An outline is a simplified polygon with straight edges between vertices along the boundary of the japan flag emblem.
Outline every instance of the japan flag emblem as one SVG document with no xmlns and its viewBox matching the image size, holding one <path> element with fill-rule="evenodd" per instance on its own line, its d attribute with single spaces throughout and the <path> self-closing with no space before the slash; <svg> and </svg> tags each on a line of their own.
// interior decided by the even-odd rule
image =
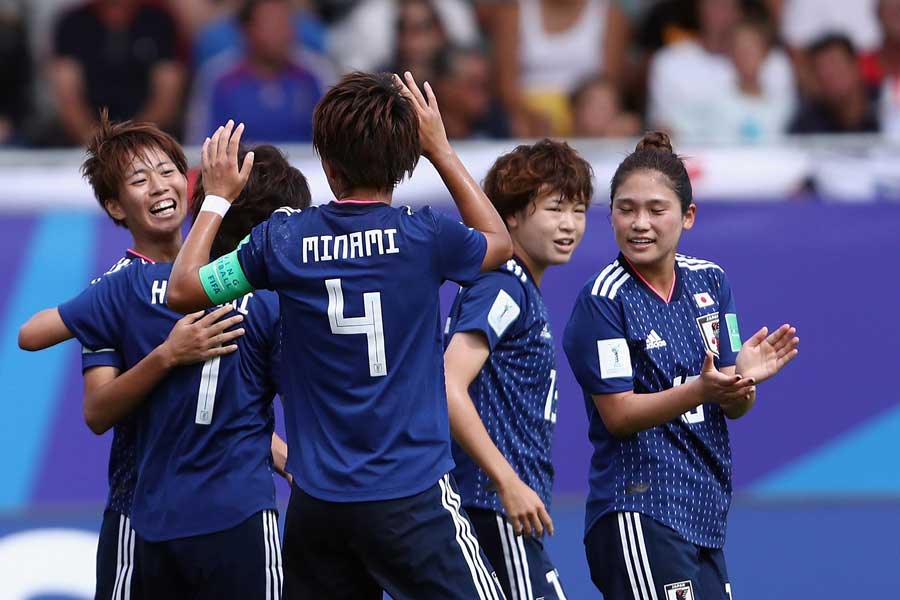
<svg viewBox="0 0 900 600">
<path fill-rule="evenodd" d="M 696 303 L 699 308 L 703 308 L 714 305 L 714 301 L 711 295 L 707 292 L 700 293 L 694 294 L 694 298 Z"/>
</svg>

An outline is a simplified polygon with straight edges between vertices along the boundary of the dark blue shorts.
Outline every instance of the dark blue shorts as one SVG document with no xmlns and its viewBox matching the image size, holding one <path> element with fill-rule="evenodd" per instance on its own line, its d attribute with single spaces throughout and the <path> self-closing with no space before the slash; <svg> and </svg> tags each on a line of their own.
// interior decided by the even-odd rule
<svg viewBox="0 0 900 600">
<path fill-rule="evenodd" d="M 499 580 L 506 596 L 510 600 L 531 600 L 537 598 L 548 600 L 567 600 L 559 577 L 559 573 L 551 561 L 540 538 L 528 536 L 516 536 L 511 526 L 504 516 L 494 511 L 468 507 L 467 512 L 474 526 L 485 553 L 497 570 Z"/>
<path fill-rule="evenodd" d="M 141 568 L 145 598 L 173 600 L 219 600 L 280 600 L 283 578 L 277 516 L 275 510 L 265 510 L 258 513 L 233 528 L 209 534 L 158 542 L 142 541 L 141 546 Z"/>
<path fill-rule="evenodd" d="M 630 512 L 608 514 L 596 522 L 585 538 L 586 553 L 593 582 L 607 600 L 731 600 L 731 588 L 722 549 L 700 547 L 687 541 L 672 529 L 647 516 Z"/>
<path fill-rule="evenodd" d="M 140 546 L 136 532 L 132 529 L 130 520 L 127 516 L 107 509 L 104 513 L 97 547 L 95 600 L 138 600 L 142 599 L 140 573 L 138 567 L 138 558 L 140 554 Z"/>
<path fill-rule="evenodd" d="M 296 600 L 381 600 L 384 590 L 395 600 L 504 600 L 497 578 L 479 545 L 470 521 L 461 507 L 461 501 L 449 473 L 426 491 L 410 497 L 381 501 L 339 503 L 317 500 L 294 485 L 286 516 L 284 557 L 285 575 L 285 598 Z"/>
</svg>

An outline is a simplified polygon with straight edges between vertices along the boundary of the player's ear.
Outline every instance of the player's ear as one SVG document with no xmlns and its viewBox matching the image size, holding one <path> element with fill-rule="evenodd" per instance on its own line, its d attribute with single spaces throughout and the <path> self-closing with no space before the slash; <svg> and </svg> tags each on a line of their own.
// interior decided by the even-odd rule
<svg viewBox="0 0 900 600">
<path fill-rule="evenodd" d="M 691 229 L 694 223 L 696 215 L 696 208 L 697 208 L 695 203 L 691 203 L 686 211 L 683 215 L 683 229 L 687 230 Z"/>
<path fill-rule="evenodd" d="M 117 198 L 108 198 L 103 201 L 104 207 L 110 217 L 117 221 L 124 221 L 126 216 L 121 204 Z"/>
</svg>

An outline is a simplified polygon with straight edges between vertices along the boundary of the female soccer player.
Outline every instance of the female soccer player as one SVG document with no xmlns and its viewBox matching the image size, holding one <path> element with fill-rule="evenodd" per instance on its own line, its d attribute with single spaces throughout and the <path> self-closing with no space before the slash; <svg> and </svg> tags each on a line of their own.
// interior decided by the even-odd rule
<svg viewBox="0 0 900 600">
<path fill-rule="evenodd" d="M 471 282 L 483 271 L 494 270 L 511 256 L 512 244 L 502 220 L 449 145 L 433 93 L 426 83 L 424 96 L 408 72 L 405 85 L 396 75 L 352 73 L 326 93 L 314 112 L 314 141 L 336 201 L 299 212 L 275 214 L 233 252 L 208 265 L 210 243 L 253 162 L 238 164 L 234 145 L 243 127 L 229 123 L 204 144 L 204 173 L 225 172 L 221 186 L 211 187 L 202 211 L 175 263 L 167 299 L 174 309 L 191 310 L 222 302 L 255 288 L 276 289 L 280 298 L 283 336 L 283 395 L 289 447 L 288 465 L 295 480 L 285 523 L 285 596 L 292 598 L 380 598 L 382 587 L 396 600 L 424 598 L 498 600 L 501 595 L 466 516 L 449 473 L 452 463 L 439 319 L 439 288 L 444 281 Z M 416 209 L 391 207 L 393 189 L 415 166 L 421 154 L 427 157 L 441 175 L 468 227 L 429 208 Z"/>
<path fill-rule="evenodd" d="M 756 399 L 756 386 L 779 372 L 798 353 L 794 327 L 783 325 L 770 335 L 764 326 L 742 346 L 732 291 L 721 267 L 711 262 L 676 253 L 681 233 L 693 226 L 696 212 L 689 176 L 665 134 L 651 131 L 619 166 L 611 183 L 611 220 L 620 255 L 581 289 L 564 335 L 564 348 L 573 371 L 584 392 L 593 447 L 586 518 L 585 547 L 593 581 L 608 600 L 714 599 L 730 600 L 731 590 L 722 549 L 731 494 L 731 455 L 725 418 L 737 419 L 747 413 Z"/>
<path fill-rule="evenodd" d="M 173 138 L 152 124 L 128 121 L 113 124 L 103 110 L 96 133 L 87 148 L 88 156 L 81 168 L 100 206 L 116 224 L 127 228 L 132 237 L 132 246 L 108 271 L 107 275 L 120 270 L 132 262 L 164 262 L 173 260 L 182 243 L 181 226 L 187 214 L 187 163 L 183 150 Z M 136 424 L 133 418 L 109 419 L 102 407 L 108 404 L 116 409 L 127 408 L 124 398 L 110 396 L 105 386 L 120 374 L 123 359 L 114 349 L 103 348 L 82 353 L 85 397 L 85 419 L 93 431 L 99 434 L 113 427 L 108 469 L 109 494 L 103 516 L 97 551 L 95 597 L 99 599 L 129 597 L 140 600 L 141 592 L 138 544 L 129 543 L 137 537 L 130 520 L 133 491 L 136 479 Z M 142 378 L 145 367 L 162 362 L 174 366 L 205 360 L 237 349 L 232 344 L 213 349 L 208 340 L 235 324 L 233 317 L 217 322 L 228 311 L 214 312 L 202 319 L 197 315 L 190 315 L 180 320 L 163 343 L 129 377 Z M 32 351 L 48 347 L 71 337 L 61 320 L 57 308 L 39 312 L 20 329 L 19 346 Z"/>
<path fill-rule="evenodd" d="M 548 513 L 552 492 L 553 470 L 551 455 L 552 437 L 557 415 L 556 364 L 554 342 L 539 285 L 547 268 L 568 262 L 584 234 L 586 211 L 593 194 L 591 166 L 565 143 L 545 140 L 532 145 L 523 145 L 496 160 L 484 181 L 485 192 L 507 224 L 514 246 L 515 256 L 497 270 L 481 275 L 471 287 L 461 289 L 450 312 L 444 356 L 451 429 L 454 436 L 455 477 L 466 509 L 489 559 L 496 569 L 508 600 L 539 598 L 565 600 L 558 573 L 538 538 L 546 531 L 552 533 L 552 521 Z"/>
<path fill-rule="evenodd" d="M 137 479 L 131 511 L 138 537 L 119 535 L 122 548 L 138 546 L 143 597 L 250 598 L 279 598 L 281 589 L 280 549 L 276 524 L 269 444 L 276 452 L 271 403 L 277 380 L 278 324 L 277 297 L 269 293 L 250 295 L 210 315 L 237 310 L 241 315 L 221 322 L 231 324 L 243 320 L 243 329 L 190 338 L 203 346 L 209 357 L 204 363 L 176 368 L 161 339 L 178 317 L 164 306 L 170 264 L 142 261 L 108 275 L 54 312 L 58 321 L 53 334 L 60 338 L 76 336 L 87 348 L 116 348 L 127 370 L 85 397 L 85 412 L 94 429 L 119 422 L 141 407 L 136 423 Z M 309 204 L 309 194 L 304 177 L 272 146 L 256 147 L 257 167 L 217 237 L 213 250 L 232 247 L 256 225 L 282 204 L 297 210 Z M 212 328 L 212 317 L 193 314 L 192 318 Z M 115 587 L 125 590 L 128 574 Z M 201 179 L 195 193 L 204 197 Z M 238 355 L 224 356 L 240 347 Z"/>
</svg>

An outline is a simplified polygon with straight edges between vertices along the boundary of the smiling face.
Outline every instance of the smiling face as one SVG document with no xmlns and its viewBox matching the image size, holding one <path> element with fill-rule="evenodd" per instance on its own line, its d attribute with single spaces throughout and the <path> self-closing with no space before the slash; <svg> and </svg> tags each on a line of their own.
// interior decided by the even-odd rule
<svg viewBox="0 0 900 600">
<path fill-rule="evenodd" d="M 180 228 L 187 214 L 186 188 L 187 184 L 185 175 L 179 171 L 171 157 L 157 148 L 144 148 L 133 155 L 119 185 L 117 197 L 105 200 L 105 206 L 111 217 L 124 222 L 136 240 L 143 239 L 163 239 L 180 234 Z"/>
<path fill-rule="evenodd" d="M 506 218 L 511 236 L 518 251 L 525 253 L 532 263 L 542 270 L 548 266 L 568 263 L 583 236 L 586 222 L 586 201 L 561 200 L 559 192 L 549 191 L 539 194 L 534 201 Z"/>
<path fill-rule="evenodd" d="M 619 186 L 612 201 L 612 224 L 617 244 L 625 257 L 636 267 L 658 268 L 674 263 L 678 244 L 682 231 L 693 226 L 696 208 L 693 203 L 683 213 L 679 197 L 674 191 L 668 178 L 658 171 L 640 170 L 632 173 Z"/>
</svg>

